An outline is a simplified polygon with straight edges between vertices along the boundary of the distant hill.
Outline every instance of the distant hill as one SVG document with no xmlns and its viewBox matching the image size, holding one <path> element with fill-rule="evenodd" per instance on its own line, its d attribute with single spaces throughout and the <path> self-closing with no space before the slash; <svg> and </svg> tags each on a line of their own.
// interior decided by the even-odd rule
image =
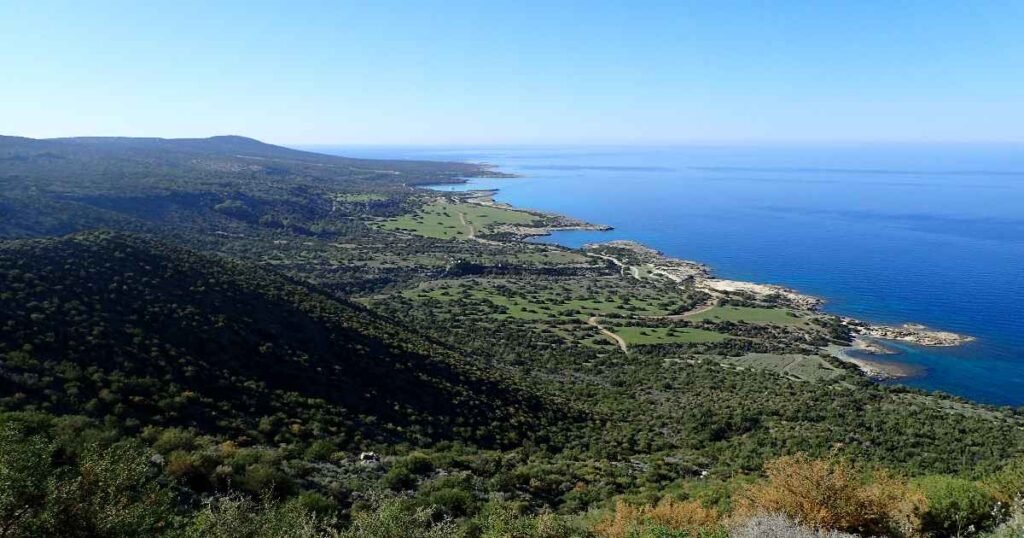
<svg viewBox="0 0 1024 538">
<path fill-rule="evenodd" d="M 485 168 L 474 164 L 438 162 L 354 159 L 289 149 L 238 136 L 223 136 L 201 139 L 121 138 L 87 137 L 83 138 L 37 139 L 0 136 L 0 238 L 58 235 L 102 227 L 134 231 L 148 230 L 171 221 L 178 229 L 183 224 L 209 231 L 239 224 L 240 220 L 277 227 L 313 228 L 315 223 L 331 216 L 331 195 L 336 192 L 369 189 L 408 193 L 411 185 L 457 181 L 463 177 L 491 173 Z M 217 205 L 227 202 L 243 208 L 232 213 L 214 211 Z"/>
<path fill-rule="evenodd" d="M 342 446 L 361 446 L 369 442 L 424 442 L 456 438 L 488 445 L 513 445 L 541 430 L 548 411 L 546 403 L 471 362 L 358 306 L 271 273 L 214 258 L 145 238 L 119 234 L 89 233 L 60 239 L 6 242 L 0 248 L 0 355 L 0 400 L 5 408 L 105 417 L 139 428 L 149 425 L 194 427 L 202 432 L 228 433 L 268 444 L 324 437 Z"/>
<path fill-rule="evenodd" d="M 137 180 L 160 178 L 143 177 L 170 166 L 175 167 L 176 176 L 181 174 L 180 168 L 223 174 L 227 176 L 290 172 L 325 181 L 383 180 L 392 182 L 397 181 L 438 180 L 461 174 L 474 174 L 481 170 L 480 166 L 464 163 L 423 161 L 356 159 L 297 150 L 265 143 L 241 136 L 219 136 L 197 139 L 134 138 L 122 137 L 91 137 L 40 139 L 0 136 L 0 177 L 23 174 L 25 178 L 40 181 L 40 188 L 52 184 L 82 188 L 69 178 L 52 177 L 50 173 L 71 171 L 66 168 L 72 164 L 78 168 L 77 174 L 93 174 L 102 172 L 108 186 L 139 187 L 146 185 Z M 115 172 L 140 174 L 140 177 L 110 177 Z M 160 186 L 158 181 L 148 186 Z"/>
</svg>

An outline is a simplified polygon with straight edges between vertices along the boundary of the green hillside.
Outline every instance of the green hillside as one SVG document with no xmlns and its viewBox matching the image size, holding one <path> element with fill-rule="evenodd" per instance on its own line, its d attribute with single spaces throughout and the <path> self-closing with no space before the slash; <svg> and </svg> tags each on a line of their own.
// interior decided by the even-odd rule
<svg viewBox="0 0 1024 538">
<path fill-rule="evenodd" d="M 6 408 L 113 419 L 136 432 L 147 426 L 192 428 L 198 432 L 246 437 L 257 443 L 305 443 L 320 439 L 355 450 L 383 442 L 420 444 L 447 439 L 478 442 L 488 446 L 515 445 L 538 430 L 545 409 L 542 401 L 507 385 L 491 371 L 362 308 L 280 276 L 139 237 L 96 232 L 54 240 L 14 242 L 0 246 L 0 288 L 5 308 L 0 311 L 1 404 Z"/>
<path fill-rule="evenodd" d="M 146 230 L 162 226 L 206 232 L 240 233 L 253 227 L 268 231 L 286 229 L 309 235 L 343 226 L 351 204 L 335 204 L 330 194 L 370 187 L 391 192 L 394 196 L 359 206 L 390 215 L 410 191 L 409 185 L 451 182 L 467 176 L 493 173 L 478 165 L 416 161 L 388 161 L 344 158 L 288 149 L 233 135 L 201 139 L 72 138 L 43 140 L 0 136 L 0 237 L 26 237 L 64 234 L 100 226 Z"/>
<path fill-rule="evenodd" d="M 851 344 L 852 330 L 841 319 L 784 296 L 702 288 L 691 278 L 696 266 L 662 259 L 655 252 L 618 243 L 575 249 L 517 240 L 568 220 L 494 205 L 481 193 L 438 192 L 414 186 L 496 173 L 478 165 L 348 159 L 286 149 L 239 137 L 186 140 L 99 138 L 40 140 L 0 137 L 0 536 L 285 536 L 525 538 L 681 538 L 755 536 L 765 524 L 778 536 L 815 536 L 801 524 L 866 536 L 951 537 L 972 524 L 977 534 L 1013 523 L 1015 498 L 1024 492 L 1024 416 L 1021 409 L 993 407 L 872 379 L 834 352 Z"/>
</svg>

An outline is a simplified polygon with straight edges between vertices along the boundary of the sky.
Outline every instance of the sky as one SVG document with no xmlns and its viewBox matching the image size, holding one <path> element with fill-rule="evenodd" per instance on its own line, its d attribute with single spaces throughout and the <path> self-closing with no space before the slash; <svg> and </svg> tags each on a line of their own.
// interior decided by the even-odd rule
<svg viewBox="0 0 1024 538">
<path fill-rule="evenodd" d="M 390 1 L 107 1 L 3 0 L 0 4 L 0 134 L 39 137 L 94 135 L 185 137 L 237 134 L 281 144 L 468 144 L 630 144 L 848 142 L 1024 142 L 1024 1 L 679 1 Z"/>
</svg>

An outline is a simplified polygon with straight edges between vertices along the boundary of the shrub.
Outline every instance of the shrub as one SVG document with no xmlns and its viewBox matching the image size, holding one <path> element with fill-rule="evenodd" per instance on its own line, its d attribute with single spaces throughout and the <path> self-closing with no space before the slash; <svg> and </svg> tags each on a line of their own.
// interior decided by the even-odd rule
<svg viewBox="0 0 1024 538">
<path fill-rule="evenodd" d="M 426 499 L 426 503 L 436 511 L 445 516 L 456 518 L 474 515 L 479 509 L 478 502 L 470 492 L 455 488 L 445 488 L 430 493 Z"/>
<path fill-rule="evenodd" d="M 256 495 L 268 493 L 278 496 L 286 496 L 294 489 L 294 485 L 290 477 L 273 465 L 265 463 L 258 463 L 247 467 L 244 474 L 239 480 L 239 485 L 243 490 Z"/>
<path fill-rule="evenodd" d="M 173 428 L 169 428 L 160 433 L 153 445 L 153 449 L 161 454 L 167 454 L 173 451 L 178 450 L 191 451 L 194 447 L 195 438 L 192 433 L 181 429 Z"/>
<path fill-rule="evenodd" d="M 305 458 L 309 460 L 317 460 L 324 461 L 329 460 L 336 450 L 336 448 L 333 443 L 325 440 L 317 440 L 310 445 L 305 452 Z"/>
<path fill-rule="evenodd" d="M 302 507 L 301 503 L 294 502 L 283 504 L 275 503 L 265 496 L 260 503 L 240 496 L 215 497 L 195 517 L 190 527 L 185 531 L 184 536 L 188 538 L 321 538 L 336 537 L 337 533 L 330 528 L 328 521 L 320 519 Z"/>
<path fill-rule="evenodd" d="M 914 484 L 921 489 L 927 501 L 927 508 L 922 517 L 922 531 L 956 537 L 972 535 L 976 532 L 991 527 L 995 521 L 994 509 L 995 501 L 983 488 L 971 481 L 945 476 L 932 476 L 915 480 Z"/>
<path fill-rule="evenodd" d="M 345 538 L 457 538 L 464 535 L 450 519 L 444 519 L 439 522 L 434 522 L 432 510 L 424 508 L 416 509 L 409 503 L 399 499 L 383 497 L 377 497 L 372 500 L 370 509 L 354 512 L 350 529 L 340 535 Z"/>
<path fill-rule="evenodd" d="M 46 501 L 47 487 L 52 470 L 50 463 L 53 447 L 49 441 L 37 436 L 25 437 L 14 426 L 2 425 L 0 429 L 0 527 L 3 536 L 27 536 L 32 534 L 33 519 Z"/>
<path fill-rule="evenodd" d="M 523 514 L 511 503 L 499 501 L 494 501 L 487 504 L 473 523 L 477 530 L 480 538 L 582 538 L 589 535 L 586 531 L 572 527 L 564 518 L 548 513 L 532 516 Z"/>
<path fill-rule="evenodd" d="M 382 484 L 387 488 L 394 491 L 406 490 L 415 488 L 417 481 L 416 477 L 407 469 L 399 466 L 395 466 L 390 469 L 381 479 Z"/>
<path fill-rule="evenodd" d="M 698 501 L 676 501 L 667 498 L 655 505 L 643 507 L 635 507 L 621 500 L 617 502 L 613 513 L 595 525 L 594 530 L 598 536 L 605 538 L 637 538 L 649 536 L 679 536 L 683 537 L 711 533 L 718 531 L 719 514 L 716 510 L 703 507 Z"/>
<path fill-rule="evenodd" d="M 184 451 L 177 450 L 170 453 L 167 457 L 167 462 L 165 466 L 165 471 L 174 479 L 187 482 L 196 471 L 194 463 L 190 454 Z"/>
<path fill-rule="evenodd" d="M 90 447 L 79 460 L 74 478 L 66 477 L 52 485 L 43 520 L 44 530 L 38 535 L 67 536 L 147 536 L 157 534 L 168 527 L 172 516 L 172 501 L 168 491 L 162 488 L 156 480 L 156 470 L 149 464 L 149 455 L 134 442 L 124 441 L 107 448 Z"/>
<path fill-rule="evenodd" d="M 337 503 L 331 499 L 319 493 L 306 491 L 302 493 L 290 502 L 298 504 L 302 510 L 319 518 L 325 520 L 332 520 L 336 517 L 338 509 Z"/>
<path fill-rule="evenodd" d="M 999 501 L 1008 504 L 1013 502 L 1024 494 L 1024 458 L 1017 458 L 1012 460 L 999 471 L 987 479 L 985 483 L 988 488 Z"/>
<path fill-rule="evenodd" d="M 924 504 L 922 496 L 900 482 L 885 474 L 876 474 L 873 481 L 869 480 L 850 463 L 834 457 L 826 459 L 812 460 L 803 455 L 781 457 L 764 465 L 768 480 L 751 485 L 740 493 L 737 511 L 738 516 L 753 517 L 767 513 L 781 513 L 803 525 L 819 529 L 830 529 L 875 535 L 909 535 L 919 527 L 918 516 Z"/>
</svg>

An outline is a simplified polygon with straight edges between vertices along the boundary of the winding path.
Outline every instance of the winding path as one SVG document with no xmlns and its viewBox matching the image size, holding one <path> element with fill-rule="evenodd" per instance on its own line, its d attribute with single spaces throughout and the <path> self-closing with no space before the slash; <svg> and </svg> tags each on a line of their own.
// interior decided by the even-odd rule
<svg viewBox="0 0 1024 538">
<path fill-rule="evenodd" d="M 599 329 L 602 334 L 616 341 L 622 352 L 628 353 L 628 350 L 626 342 L 623 338 L 607 329 L 599 323 L 599 316 L 592 316 L 587 319 L 586 323 Z"/>
<path fill-rule="evenodd" d="M 666 318 L 675 319 L 683 319 L 712 310 L 718 306 L 718 296 L 711 296 L 708 301 L 682 314 L 669 316 L 665 316 Z"/>
</svg>

